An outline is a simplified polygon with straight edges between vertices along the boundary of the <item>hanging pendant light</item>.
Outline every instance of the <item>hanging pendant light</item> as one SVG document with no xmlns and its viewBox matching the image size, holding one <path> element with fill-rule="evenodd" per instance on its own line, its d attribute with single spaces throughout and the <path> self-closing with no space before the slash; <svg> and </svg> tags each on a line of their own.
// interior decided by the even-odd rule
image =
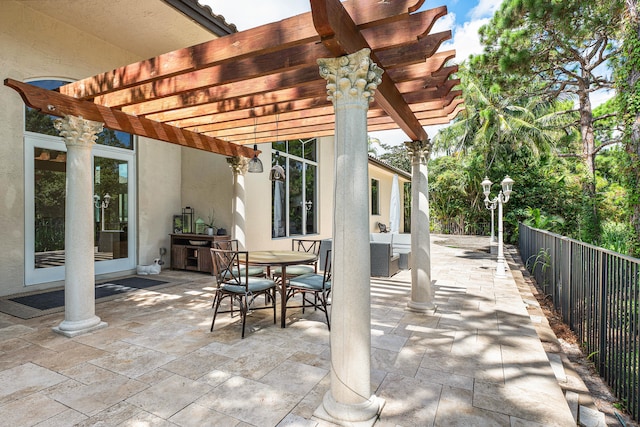
<svg viewBox="0 0 640 427">
<path fill-rule="evenodd" d="M 248 172 L 253 173 L 263 173 L 263 165 L 261 161 L 258 157 L 257 150 L 257 144 L 254 143 L 254 157 L 249 161 L 248 168 Z M 254 116 L 254 142 L 257 141 L 257 117 Z"/>
</svg>

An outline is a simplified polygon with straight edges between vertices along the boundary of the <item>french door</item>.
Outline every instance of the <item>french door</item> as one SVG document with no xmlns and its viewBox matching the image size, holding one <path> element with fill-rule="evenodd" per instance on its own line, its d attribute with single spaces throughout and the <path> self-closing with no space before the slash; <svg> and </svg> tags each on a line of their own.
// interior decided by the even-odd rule
<svg viewBox="0 0 640 427">
<path fill-rule="evenodd" d="M 65 266 L 66 154 L 66 148 L 62 138 L 25 132 L 25 284 L 29 285 L 47 282 L 63 280 Z M 92 163 L 94 186 L 94 233 L 92 237 L 94 242 L 95 273 L 100 274 L 135 269 L 135 155 L 133 151 L 95 144 L 92 150 Z M 88 236 L 75 236 L 72 238 L 85 238 Z"/>
</svg>

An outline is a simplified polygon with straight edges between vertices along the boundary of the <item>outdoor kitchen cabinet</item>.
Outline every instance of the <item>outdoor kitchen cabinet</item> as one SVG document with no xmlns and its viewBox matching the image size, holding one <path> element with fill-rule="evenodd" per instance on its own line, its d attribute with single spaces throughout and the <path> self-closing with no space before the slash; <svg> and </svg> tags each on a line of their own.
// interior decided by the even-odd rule
<svg viewBox="0 0 640 427">
<path fill-rule="evenodd" d="M 220 240 L 230 240 L 230 235 L 216 235 L 212 236 L 199 234 L 171 234 L 171 269 L 204 272 L 212 274 L 212 262 L 210 250 L 213 241 Z"/>
</svg>

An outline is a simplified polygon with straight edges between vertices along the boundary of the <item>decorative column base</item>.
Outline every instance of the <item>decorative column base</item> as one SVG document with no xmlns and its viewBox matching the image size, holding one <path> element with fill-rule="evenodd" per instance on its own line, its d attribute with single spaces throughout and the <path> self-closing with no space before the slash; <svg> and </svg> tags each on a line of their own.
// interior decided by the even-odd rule
<svg viewBox="0 0 640 427">
<path fill-rule="evenodd" d="M 437 310 L 437 306 L 431 302 L 425 302 L 421 303 L 419 302 L 409 301 L 407 305 L 408 310 L 413 312 L 429 314 L 435 314 Z"/>
<path fill-rule="evenodd" d="M 381 412 L 385 404 L 385 400 L 372 395 L 368 400 L 360 404 L 349 405 L 336 402 L 329 390 L 324 396 L 322 404 L 316 410 L 313 415 L 316 418 L 335 424 L 342 426 L 357 427 L 368 427 L 373 426 L 378 419 Z"/>
<path fill-rule="evenodd" d="M 69 337 L 73 337 L 107 327 L 107 323 L 101 320 L 97 315 L 92 318 L 78 321 L 63 320 L 57 327 L 53 327 L 52 330 L 57 333 Z"/>
</svg>

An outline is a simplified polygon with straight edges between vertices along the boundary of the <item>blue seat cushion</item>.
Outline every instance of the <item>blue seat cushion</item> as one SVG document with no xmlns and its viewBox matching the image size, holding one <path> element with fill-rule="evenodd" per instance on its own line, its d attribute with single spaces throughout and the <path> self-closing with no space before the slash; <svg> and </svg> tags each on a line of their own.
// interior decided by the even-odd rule
<svg viewBox="0 0 640 427">
<path fill-rule="evenodd" d="M 323 275 L 319 274 L 303 274 L 303 275 L 293 278 L 289 281 L 289 286 L 294 286 L 300 288 L 308 289 L 311 291 L 321 291 L 323 288 Z M 325 289 L 331 289 L 331 282 L 327 281 L 325 285 Z"/>
<path fill-rule="evenodd" d="M 286 268 L 286 273 L 288 277 L 294 276 L 298 276 L 311 273 L 311 274 L 315 274 L 315 270 L 314 266 L 310 265 L 293 265 Z M 273 270 L 273 275 L 281 275 L 282 269 L 278 267 Z"/>
<path fill-rule="evenodd" d="M 248 282 L 248 288 L 249 292 L 258 292 L 266 290 L 270 288 L 275 287 L 275 281 L 265 278 L 249 277 Z M 221 285 L 221 288 L 226 291 L 241 294 L 245 293 L 245 278 L 242 276 L 241 281 L 242 285 L 230 283 L 225 283 Z"/>
<path fill-rule="evenodd" d="M 264 267 L 250 266 L 248 268 L 248 272 L 249 276 L 264 276 L 265 274 Z M 248 267 L 240 267 L 240 275 L 243 276 L 245 275 L 245 271 Z M 231 275 L 228 271 L 225 276 L 225 280 L 231 277 Z"/>
</svg>

